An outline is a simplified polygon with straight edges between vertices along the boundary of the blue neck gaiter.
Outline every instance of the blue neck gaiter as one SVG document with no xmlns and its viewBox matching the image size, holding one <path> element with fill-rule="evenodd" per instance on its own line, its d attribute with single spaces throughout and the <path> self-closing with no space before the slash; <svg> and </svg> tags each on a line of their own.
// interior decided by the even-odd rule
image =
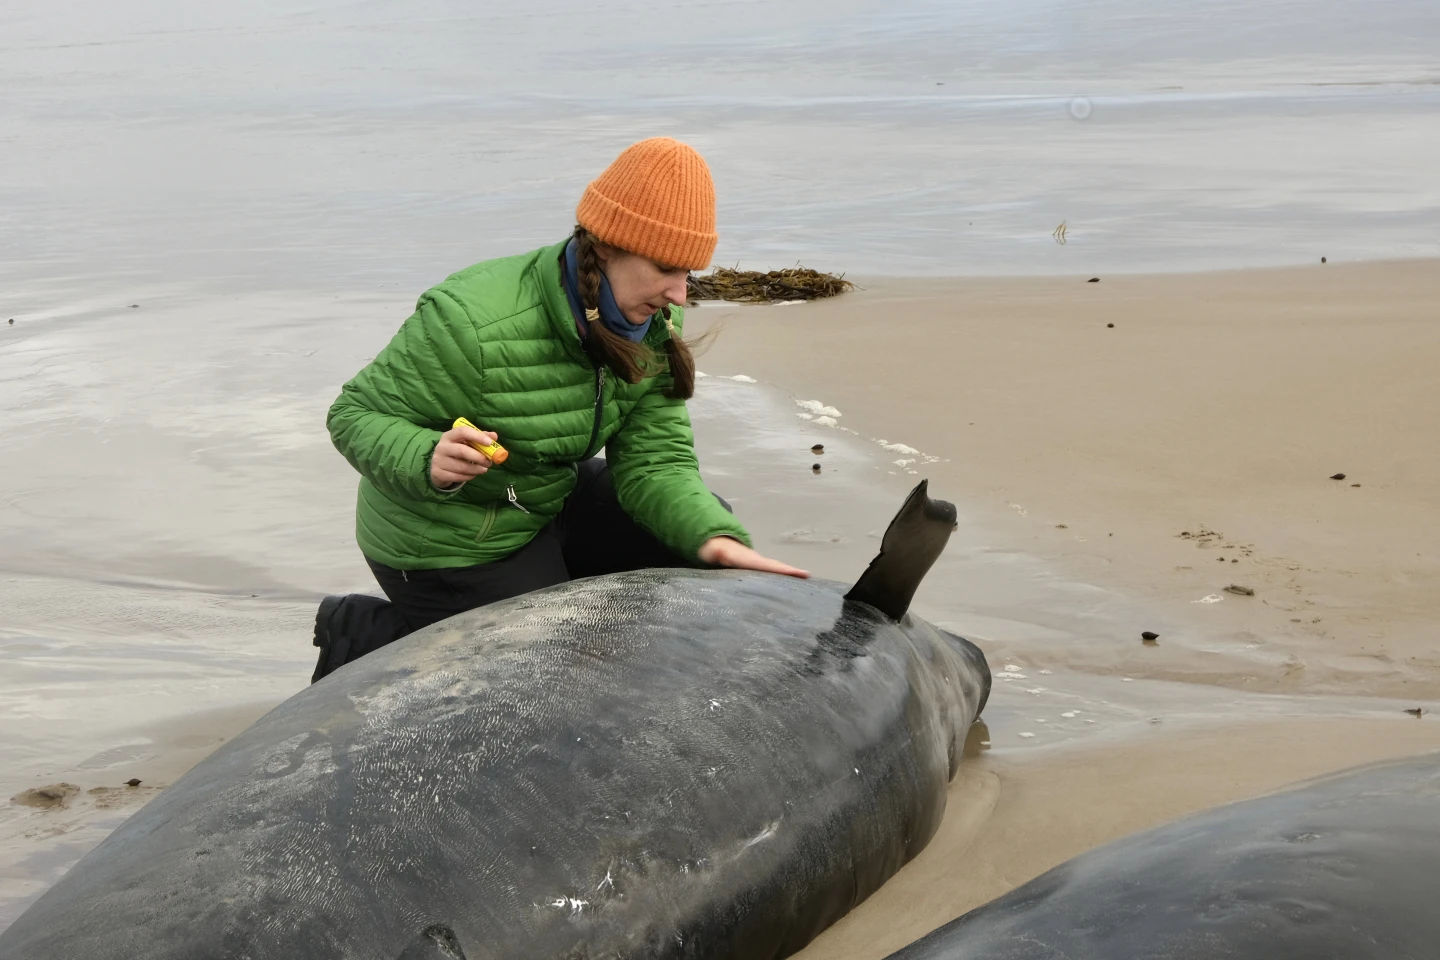
<svg viewBox="0 0 1440 960">
<path fill-rule="evenodd" d="M 613 296 L 608 280 L 601 270 L 600 289 L 598 307 L 601 322 L 612 332 L 631 341 L 638 342 L 643 339 L 650 327 L 651 318 L 639 325 L 629 322 L 621 312 Z M 565 268 L 562 272 L 563 284 L 577 325 L 583 337 L 586 330 L 585 313 L 578 289 L 578 242 L 572 238 L 565 248 Z"/>
</svg>

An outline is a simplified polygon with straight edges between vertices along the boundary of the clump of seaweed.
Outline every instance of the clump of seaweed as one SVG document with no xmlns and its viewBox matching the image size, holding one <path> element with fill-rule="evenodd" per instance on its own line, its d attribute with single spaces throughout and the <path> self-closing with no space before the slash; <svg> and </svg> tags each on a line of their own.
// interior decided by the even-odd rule
<svg viewBox="0 0 1440 960">
<path fill-rule="evenodd" d="M 706 275 L 689 277 L 687 298 L 692 302 L 699 300 L 721 300 L 756 303 L 768 303 L 809 300 L 831 297 L 853 289 L 854 285 L 843 277 L 797 266 L 793 268 L 765 272 L 718 268 Z"/>
</svg>

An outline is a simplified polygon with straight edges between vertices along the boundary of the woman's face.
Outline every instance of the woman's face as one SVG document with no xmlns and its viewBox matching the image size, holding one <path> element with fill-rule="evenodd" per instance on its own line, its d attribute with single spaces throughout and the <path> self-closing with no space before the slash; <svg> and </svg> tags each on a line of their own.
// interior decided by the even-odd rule
<svg viewBox="0 0 1440 960">
<path fill-rule="evenodd" d="M 649 259 L 597 243 L 596 251 L 616 302 L 622 313 L 631 324 L 639 325 L 666 306 L 684 303 L 686 299 L 688 270 L 659 264 Z"/>
</svg>

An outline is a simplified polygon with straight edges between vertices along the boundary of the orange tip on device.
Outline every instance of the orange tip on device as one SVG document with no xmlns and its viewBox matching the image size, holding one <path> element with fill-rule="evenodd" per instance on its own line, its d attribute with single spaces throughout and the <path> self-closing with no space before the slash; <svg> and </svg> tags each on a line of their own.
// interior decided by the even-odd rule
<svg viewBox="0 0 1440 960">
<path fill-rule="evenodd" d="M 497 442 L 488 445 L 470 444 L 477 450 L 486 456 L 494 464 L 498 465 L 503 463 L 507 460 L 509 455 L 507 450 Z M 465 418 L 461 417 L 454 420 L 453 427 L 467 427 L 478 430 L 479 428 Z"/>
</svg>

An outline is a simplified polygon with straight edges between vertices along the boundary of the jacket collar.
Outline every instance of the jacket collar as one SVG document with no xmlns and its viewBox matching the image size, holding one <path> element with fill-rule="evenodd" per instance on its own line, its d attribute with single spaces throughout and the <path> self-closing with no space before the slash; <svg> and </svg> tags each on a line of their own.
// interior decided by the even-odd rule
<svg viewBox="0 0 1440 960">
<path fill-rule="evenodd" d="M 539 286 L 542 307 L 554 333 L 561 341 L 570 355 L 579 362 L 593 366 L 593 361 L 583 346 L 563 284 L 561 261 L 570 238 L 566 238 L 558 243 L 540 249 L 534 266 L 535 278 Z M 663 351 L 668 332 L 663 322 L 653 322 L 642 341 L 658 351 Z"/>
<path fill-rule="evenodd" d="M 567 352 L 577 361 L 589 365 L 593 364 L 583 346 L 563 285 L 561 271 L 561 262 L 569 237 L 559 243 L 540 249 L 534 268 L 536 281 L 539 287 L 542 308 L 546 314 L 553 332 L 565 346 Z"/>
</svg>

